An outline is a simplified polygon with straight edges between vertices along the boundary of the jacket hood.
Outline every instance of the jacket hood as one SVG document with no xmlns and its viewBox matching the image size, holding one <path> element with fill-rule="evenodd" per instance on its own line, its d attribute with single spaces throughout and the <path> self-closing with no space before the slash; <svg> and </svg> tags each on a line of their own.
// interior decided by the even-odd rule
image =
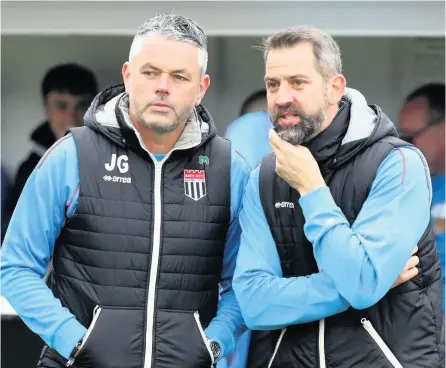
<svg viewBox="0 0 446 368">
<path fill-rule="evenodd" d="M 337 164 L 341 164 L 348 160 L 357 154 L 381 139 L 387 136 L 393 136 L 398 137 L 397 131 L 393 123 L 381 109 L 378 105 L 368 105 L 366 99 L 359 91 L 350 88 L 346 88 L 342 101 L 341 107 L 335 119 L 340 118 L 347 113 L 348 125 L 347 130 L 342 140 L 341 145 L 336 155 Z M 346 109 L 349 111 L 342 111 Z"/>
</svg>

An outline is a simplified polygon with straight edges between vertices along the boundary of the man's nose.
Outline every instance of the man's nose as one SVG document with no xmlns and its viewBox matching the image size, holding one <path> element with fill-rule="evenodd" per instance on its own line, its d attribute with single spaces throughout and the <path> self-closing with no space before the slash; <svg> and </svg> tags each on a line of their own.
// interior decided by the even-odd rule
<svg viewBox="0 0 446 368">
<path fill-rule="evenodd" d="M 285 106 L 290 104 L 293 103 L 294 99 L 293 94 L 291 89 L 287 83 L 281 83 L 281 84 L 277 93 L 277 95 L 276 104 L 280 106 Z"/>
<path fill-rule="evenodd" d="M 162 94 L 167 95 L 169 94 L 169 76 L 163 73 L 163 74 L 160 75 L 157 81 L 156 87 L 156 91 L 154 91 L 158 94 Z"/>
</svg>

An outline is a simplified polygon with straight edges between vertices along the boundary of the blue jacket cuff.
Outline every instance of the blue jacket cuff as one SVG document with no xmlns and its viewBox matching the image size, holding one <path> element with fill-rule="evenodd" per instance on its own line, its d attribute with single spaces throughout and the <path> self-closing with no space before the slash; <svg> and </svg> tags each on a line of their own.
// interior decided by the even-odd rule
<svg viewBox="0 0 446 368">
<path fill-rule="evenodd" d="M 68 360 L 70 359 L 70 356 L 73 350 L 79 341 L 85 336 L 87 329 L 74 318 L 72 318 L 59 327 L 53 339 L 53 344 L 52 348 Z"/>
<path fill-rule="evenodd" d="M 216 342 L 220 345 L 222 352 L 221 356 L 219 360 L 227 356 L 233 352 L 235 348 L 235 343 L 234 338 L 230 332 L 223 326 L 219 324 L 211 323 L 205 331 L 205 335 L 210 339 Z"/>
</svg>

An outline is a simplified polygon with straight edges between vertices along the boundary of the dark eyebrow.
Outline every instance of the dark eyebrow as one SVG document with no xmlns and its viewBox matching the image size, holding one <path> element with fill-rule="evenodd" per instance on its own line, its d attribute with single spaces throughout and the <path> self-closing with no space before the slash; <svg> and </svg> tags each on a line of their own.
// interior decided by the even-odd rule
<svg viewBox="0 0 446 368">
<path fill-rule="evenodd" d="M 276 81 L 278 80 L 272 77 L 265 76 L 264 79 L 265 82 L 270 81 Z"/>
<path fill-rule="evenodd" d="M 141 70 L 146 69 L 148 68 L 153 69 L 157 71 L 159 71 L 161 70 L 150 63 L 148 62 L 146 63 L 140 68 Z"/>
<path fill-rule="evenodd" d="M 298 78 L 309 79 L 309 77 L 303 74 L 293 74 L 295 75 L 286 76 L 285 79 L 296 79 Z M 273 77 L 271 77 L 265 76 L 264 79 L 265 83 L 267 81 L 277 81 L 277 79 Z"/>
<path fill-rule="evenodd" d="M 294 75 L 288 76 L 287 79 L 295 79 L 299 78 L 308 79 L 310 78 L 306 75 L 302 74 L 296 74 Z"/>
<path fill-rule="evenodd" d="M 171 74 L 188 74 L 188 71 L 187 70 L 183 68 L 184 69 L 180 69 L 171 71 Z"/>
<path fill-rule="evenodd" d="M 141 70 L 143 70 L 148 68 L 152 69 L 156 71 L 161 71 L 160 69 L 151 64 L 152 63 L 146 62 L 141 68 Z M 180 69 L 178 69 L 176 70 L 170 71 L 170 74 L 185 74 L 190 75 L 190 73 L 184 68 Z"/>
</svg>

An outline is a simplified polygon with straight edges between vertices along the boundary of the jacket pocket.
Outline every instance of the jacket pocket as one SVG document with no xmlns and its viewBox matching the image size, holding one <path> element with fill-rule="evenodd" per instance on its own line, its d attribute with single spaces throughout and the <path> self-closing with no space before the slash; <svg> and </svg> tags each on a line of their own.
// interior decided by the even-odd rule
<svg viewBox="0 0 446 368">
<path fill-rule="evenodd" d="M 366 330 L 378 346 L 384 355 L 390 363 L 391 363 L 393 367 L 398 368 L 403 368 L 399 361 L 388 347 L 376 330 L 374 328 L 371 322 L 364 318 L 362 318 L 361 322 Z"/>
<path fill-rule="evenodd" d="M 192 368 L 210 368 L 214 366 L 213 357 L 209 346 L 206 341 L 204 333 L 204 329 L 201 324 L 198 312 L 160 309 L 156 313 L 155 362 L 154 366 L 158 368 L 169 368 L 173 367 Z"/>
<path fill-rule="evenodd" d="M 129 368 L 138 368 L 142 365 L 143 347 L 144 319 L 144 308 L 97 306 L 94 311 L 92 321 L 83 340 L 80 352 L 74 361 L 74 367 L 79 368 L 120 368 L 124 367 Z"/>
</svg>

